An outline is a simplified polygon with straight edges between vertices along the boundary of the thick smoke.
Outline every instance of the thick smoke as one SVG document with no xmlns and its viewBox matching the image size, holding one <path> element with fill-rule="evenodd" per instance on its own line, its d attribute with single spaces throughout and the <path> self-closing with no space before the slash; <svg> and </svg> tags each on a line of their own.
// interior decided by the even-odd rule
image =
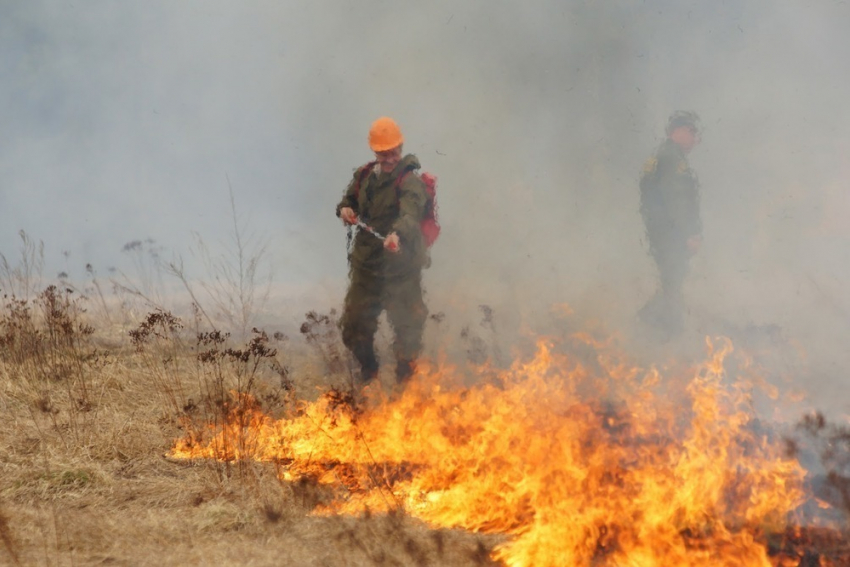
<svg viewBox="0 0 850 567">
<path fill-rule="evenodd" d="M 703 142 L 690 159 L 701 180 L 705 241 L 687 285 L 690 338 L 719 333 L 783 351 L 777 369 L 798 372 L 786 359 L 805 360 L 805 374 L 793 377 L 817 406 L 848 414 L 850 406 L 837 395 L 850 362 L 844 339 L 850 329 L 850 300 L 847 295 L 850 198 L 846 67 L 850 6 L 823 0 L 797 4 L 766 1 L 443 1 L 409 4 L 377 0 L 358 2 L 95 1 L 67 4 L 34 0 L 0 7 L 0 114 L 3 184 L 1 251 L 12 257 L 19 228 L 46 242 L 49 270 L 79 273 L 87 261 L 101 268 L 126 262 L 119 251 L 128 240 L 151 238 L 172 252 L 185 254 L 194 230 L 213 245 L 227 242 L 227 175 L 233 184 L 237 205 L 256 231 L 271 237 L 280 317 L 295 317 L 305 304 L 321 308 L 340 304 L 346 276 L 344 231 L 332 211 L 354 167 L 370 159 L 365 137 L 369 122 L 383 113 L 398 119 L 407 137 L 406 149 L 438 176 L 443 231 L 426 278 L 431 309 L 476 318 L 479 304 L 491 306 L 506 338 L 534 325 L 555 303 L 569 303 L 581 316 L 600 320 L 613 329 L 632 330 L 634 314 L 654 291 L 655 279 L 639 216 L 637 180 L 641 165 L 661 140 L 667 115 L 679 108 L 696 110 L 704 122 Z"/>
</svg>

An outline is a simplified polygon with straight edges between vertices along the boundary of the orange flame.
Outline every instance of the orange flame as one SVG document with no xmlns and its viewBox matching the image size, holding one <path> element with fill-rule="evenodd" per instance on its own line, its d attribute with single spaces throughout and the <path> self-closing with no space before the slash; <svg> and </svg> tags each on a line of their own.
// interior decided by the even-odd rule
<svg viewBox="0 0 850 567">
<path fill-rule="evenodd" d="M 787 514 L 801 503 L 803 470 L 796 461 L 783 455 L 778 444 L 753 434 L 746 388 L 726 382 L 722 363 L 733 348 L 725 339 L 716 347 L 708 340 L 709 359 L 694 370 L 686 388 L 688 405 L 674 399 L 675 381 L 665 382 L 656 370 L 641 371 L 604 352 L 610 345 L 585 341 L 599 351 L 587 364 L 553 351 L 553 344 L 540 340 L 535 357 L 468 387 L 454 368 L 422 369 L 404 392 L 392 397 L 370 390 L 361 412 L 355 412 L 331 394 L 304 405 L 298 417 L 276 421 L 255 410 L 219 431 L 206 444 L 184 439 L 176 444 L 171 455 L 182 458 L 252 459 L 283 462 L 287 481 L 307 476 L 338 488 L 338 499 L 317 513 L 356 513 L 400 507 L 431 525 L 510 535 L 510 539 L 494 550 L 494 558 L 514 567 L 567 565 L 765 567 L 771 565 L 761 538 L 766 533 L 782 529 Z"/>
</svg>

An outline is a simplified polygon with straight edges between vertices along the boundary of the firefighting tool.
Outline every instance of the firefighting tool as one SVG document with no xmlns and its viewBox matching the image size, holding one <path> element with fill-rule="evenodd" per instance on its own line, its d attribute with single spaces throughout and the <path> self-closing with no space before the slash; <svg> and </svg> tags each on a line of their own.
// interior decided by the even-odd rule
<svg viewBox="0 0 850 567">
<path fill-rule="evenodd" d="M 368 232 L 380 240 L 385 242 L 386 237 L 378 232 L 373 228 L 365 223 L 364 223 L 359 217 L 354 225 L 359 228 Z M 350 252 L 352 237 L 352 235 L 349 231 L 348 240 L 348 247 Z M 388 247 L 393 251 L 398 251 L 398 244 Z"/>
<path fill-rule="evenodd" d="M 366 224 L 358 218 L 358 219 L 355 225 L 368 232 L 380 240 L 385 240 L 385 236 L 382 235 L 370 226 Z"/>
</svg>

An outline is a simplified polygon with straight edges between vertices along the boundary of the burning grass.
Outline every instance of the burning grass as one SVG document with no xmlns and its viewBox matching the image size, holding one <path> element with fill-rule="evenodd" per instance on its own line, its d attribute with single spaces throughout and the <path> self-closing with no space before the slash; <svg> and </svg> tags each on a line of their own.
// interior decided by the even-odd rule
<svg viewBox="0 0 850 567">
<path fill-rule="evenodd" d="M 796 508 L 804 497 L 803 472 L 778 436 L 757 426 L 749 407 L 749 385 L 732 381 L 725 371 L 731 347 L 725 340 L 711 344 L 707 361 L 687 371 L 666 374 L 637 368 L 609 344 L 583 335 L 540 341 L 537 352 L 504 369 L 481 365 L 424 367 L 407 390 L 391 392 L 375 387 L 354 398 L 334 332 L 333 318 L 311 313 L 303 326 L 304 346 L 258 330 L 241 343 L 218 331 L 189 330 L 168 312 L 154 310 L 121 337 L 102 337 L 75 296 L 57 288 L 26 302 L 8 302 L 0 318 L 0 407 L 7 418 L 0 423 L 0 563 L 58 565 L 124 564 L 129 565 L 241 564 L 346 565 L 845 565 L 847 540 L 834 528 L 800 529 Z M 834 449 L 841 433 L 824 423 L 808 430 Z"/>
<path fill-rule="evenodd" d="M 252 395 L 255 409 L 274 415 L 287 414 L 295 399 L 314 398 L 316 385 L 330 378 L 309 369 L 322 367 L 312 350 L 289 342 L 283 335 L 258 331 L 240 343 L 221 331 L 187 330 L 184 322 L 161 310 L 154 310 L 120 334 L 103 333 L 77 294 L 62 288 L 51 288 L 46 296 L 0 304 L 0 392 L 0 506 L 0 564 L 23 565 L 323 565 L 334 566 L 397 565 L 485 565 L 493 540 L 456 530 L 431 530 L 407 514 L 375 515 L 370 518 L 314 517 L 308 513 L 326 497 L 323 488 L 310 483 L 281 483 L 274 463 L 177 462 L 162 457 L 177 437 L 223 421 L 230 407 L 230 390 Z"/>
<path fill-rule="evenodd" d="M 749 383 L 728 381 L 723 362 L 732 350 L 730 342 L 708 343 L 709 359 L 686 376 L 669 379 L 628 366 L 604 345 L 585 338 L 581 341 L 598 349 L 596 375 L 577 358 L 555 352 L 553 345 L 541 340 L 536 356 L 503 372 L 485 370 L 470 386 L 462 374 L 451 368 L 424 369 L 408 389 L 389 397 L 379 390 L 368 391 L 364 403 L 353 407 L 333 391 L 315 402 L 302 405 L 297 416 L 275 420 L 251 408 L 249 399 L 235 398 L 234 419 L 224 426 L 210 429 L 208 438 L 185 438 L 171 450 L 175 457 L 231 461 L 254 460 L 278 463 L 281 479 L 298 482 L 308 479 L 330 488 L 330 496 L 315 507 L 318 515 L 358 515 L 402 510 L 435 528 L 454 528 L 509 537 L 492 551 L 492 559 L 516 566 L 577 565 L 673 565 L 764 566 L 783 563 L 790 551 L 770 544 L 803 501 L 803 470 L 778 437 L 759 431 L 752 419 Z M 680 383 L 686 383 L 684 400 L 670 394 Z"/>
</svg>

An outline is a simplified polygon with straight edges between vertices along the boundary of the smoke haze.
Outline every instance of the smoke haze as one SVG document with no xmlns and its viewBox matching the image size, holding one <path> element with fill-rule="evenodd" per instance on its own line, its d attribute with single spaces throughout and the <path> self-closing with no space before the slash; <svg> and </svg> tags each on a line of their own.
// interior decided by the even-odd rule
<svg viewBox="0 0 850 567">
<path fill-rule="evenodd" d="M 850 329 L 850 224 L 850 122 L 845 105 L 850 96 L 850 6 L 843 2 L 706 1 L 436 1 L 427 3 L 185 0 L 55 2 L 32 0 L 0 5 L 0 169 L 2 176 L 0 251 L 14 258 L 20 228 L 45 243 L 48 276 L 63 271 L 82 278 L 84 266 L 130 268 L 121 247 L 133 240 L 153 239 L 164 256 L 187 255 L 194 230 L 213 247 L 227 242 L 230 213 L 227 179 L 232 183 L 237 208 L 256 233 L 269 236 L 276 286 L 271 297 L 282 313 L 341 304 L 346 279 L 345 232 L 332 212 L 355 167 L 371 159 L 365 139 L 370 122 L 381 114 L 395 117 L 406 134 L 405 150 L 418 155 L 425 169 L 438 175 L 442 234 L 426 277 L 430 310 L 474 314 L 479 304 L 493 305 L 502 329 L 510 337 L 556 303 L 568 303 L 580 314 L 629 330 L 636 312 L 654 291 L 655 277 L 638 208 L 640 167 L 662 139 L 667 116 L 675 109 L 697 110 L 703 120 L 703 142 L 689 158 L 701 181 L 704 244 L 686 285 L 691 326 L 696 335 L 766 329 L 806 355 L 806 374 L 794 377 L 816 406 L 850 416 L 845 375 L 850 367 L 846 338 Z M 202 278 L 198 264 L 186 265 Z"/>
</svg>

